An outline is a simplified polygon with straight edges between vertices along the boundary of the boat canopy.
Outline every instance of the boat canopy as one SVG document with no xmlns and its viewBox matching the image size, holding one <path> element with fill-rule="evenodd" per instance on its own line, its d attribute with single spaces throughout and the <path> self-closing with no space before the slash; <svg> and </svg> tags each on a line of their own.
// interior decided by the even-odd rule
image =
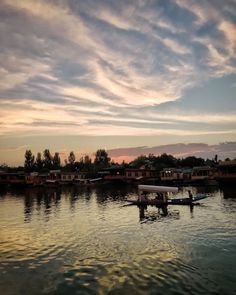
<svg viewBox="0 0 236 295">
<path fill-rule="evenodd" d="M 170 192 L 177 193 L 178 191 L 178 187 L 173 187 L 161 186 L 145 185 L 139 185 L 138 188 L 140 192 L 147 192 L 151 193 L 160 192 Z"/>
</svg>

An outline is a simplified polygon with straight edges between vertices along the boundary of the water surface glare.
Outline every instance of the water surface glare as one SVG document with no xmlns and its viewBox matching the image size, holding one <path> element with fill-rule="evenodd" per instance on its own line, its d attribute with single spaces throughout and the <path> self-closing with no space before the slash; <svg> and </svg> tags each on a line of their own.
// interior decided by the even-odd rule
<svg viewBox="0 0 236 295">
<path fill-rule="evenodd" d="M 124 206 L 126 197 L 133 198 L 136 193 L 136 188 L 127 186 L 99 186 L 91 188 L 19 189 L 0 190 L 0 294 L 6 295 L 31 294 L 184 294 L 236 294 L 235 274 L 236 270 L 236 197 L 235 189 L 203 188 L 190 188 L 195 192 L 210 192 L 210 197 L 192 209 L 188 206 L 169 206 L 167 215 L 153 206 L 143 211 L 134 206 Z M 183 188 L 179 195 L 186 196 L 188 188 Z"/>
</svg>

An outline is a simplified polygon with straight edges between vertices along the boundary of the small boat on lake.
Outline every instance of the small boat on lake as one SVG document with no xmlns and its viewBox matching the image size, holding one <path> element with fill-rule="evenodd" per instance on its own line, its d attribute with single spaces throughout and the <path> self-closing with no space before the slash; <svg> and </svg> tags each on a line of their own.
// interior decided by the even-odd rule
<svg viewBox="0 0 236 295">
<path fill-rule="evenodd" d="M 169 199 L 167 194 L 170 193 L 177 193 L 179 188 L 175 187 L 158 186 L 144 185 L 139 185 L 138 187 L 139 191 L 139 195 L 137 200 L 126 200 L 130 205 L 147 206 L 147 205 L 156 206 L 178 205 L 192 205 L 196 204 L 196 202 L 204 199 L 208 197 L 204 194 L 193 196 L 186 198 L 171 198 Z M 151 199 L 146 196 L 150 193 L 155 193 L 157 194 L 155 198 L 156 199 Z"/>
</svg>

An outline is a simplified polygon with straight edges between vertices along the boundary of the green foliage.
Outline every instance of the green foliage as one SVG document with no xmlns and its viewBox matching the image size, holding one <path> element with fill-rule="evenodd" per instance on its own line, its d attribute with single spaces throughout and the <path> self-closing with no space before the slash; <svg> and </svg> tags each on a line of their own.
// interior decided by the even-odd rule
<svg viewBox="0 0 236 295">
<path fill-rule="evenodd" d="M 93 171 L 94 165 L 92 163 L 92 159 L 87 155 L 83 156 L 85 157 L 81 157 L 79 163 L 77 160 L 74 164 L 74 170 L 77 171 L 86 172 Z"/>
<path fill-rule="evenodd" d="M 9 172 L 10 168 L 6 163 L 4 163 L 0 165 L 0 171 Z"/>
<path fill-rule="evenodd" d="M 103 149 L 100 149 L 96 151 L 94 163 L 99 169 L 109 167 L 111 159 L 108 157 L 108 153 Z"/>
<path fill-rule="evenodd" d="M 53 169 L 59 169 L 61 166 L 61 162 L 60 157 L 58 152 L 57 151 L 54 155 L 52 162 L 53 160 Z"/>
<path fill-rule="evenodd" d="M 201 158 L 197 158 L 197 157 L 192 156 L 181 160 L 180 163 L 181 167 L 188 167 L 190 168 L 200 166 L 204 166 L 205 164 L 205 160 Z"/>
<path fill-rule="evenodd" d="M 68 162 L 72 167 L 74 165 L 75 161 L 76 160 L 75 155 L 73 151 L 71 151 L 68 157 Z"/>
<path fill-rule="evenodd" d="M 49 150 L 50 149 L 45 149 L 43 153 L 44 158 L 43 161 L 43 165 L 45 169 L 49 170 L 53 169 L 53 158 Z"/>
<path fill-rule="evenodd" d="M 35 158 L 31 151 L 32 150 L 26 150 L 25 155 L 25 157 L 24 168 L 26 172 L 32 172 L 34 170 Z"/>
<path fill-rule="evenodd" d="M 149 161 L 147 157 L 143 155 L 140 156 L 135 159 L 129 164 L 130 168 L 138 169 L 139 168 L 144 165 L 148 164 Z"/>
<path fill-rule="evenodd" d="M 35 163 L 36 170 L 39 172 L 43 169 L 43 163 L 42 156 L 40 152 L 38 152 L 37 155 Z"/>
<path fill-rule="evenodd" d="M 48 149 L 45 149 L 43 153 L 43 160 L 41 153 L 37 153 L 36 161 L 34 156 L 30 150 L 26 150 L 25 155 L 25 163 L 24 168 L 26 172 L 37 171 L 47 171 L 53 169 L 62 169 L 65 171 L 70 171 L 85 172 L 89 175 L 96 175 L 97 171 L 101 169 L 106 168 L 113 166 L 117 166 L 121 168 L 134 168 L 138 169 L 145 166 L 145 168 L 152 168 L 159 172 L 165 168 L 189 168 L 206 165 L 211 167 L 215 167 L 218 163 L 218 157 L 216 154 L 213 159 L 209 159 L 205 160 L 194 156 L 179 159 L 165 153 L 159 156 L 156 156 L 150 153 L 148 156 L 142 155 L 133 160 L 129 164 L 124 162 L 122 164 L 114 163 L 110 158 L 107 153 L 104 149 L 100 149 L 96 151 L 94 162 L 92 160 L 87 154 L 78 161 L 76 161 L 75 155 L 73 151 L 71 151 L 68 157 L 68 160 L 65 160 L 65 166 L 61 167 L 61 160 L 58 152 L 56 152 L 53 157 Z M 0 168 L 5 171 L 9 171 L 10 167 L 2 165 Z M 230 160 L 228 157 L 226 161 Z"/>
</svg>

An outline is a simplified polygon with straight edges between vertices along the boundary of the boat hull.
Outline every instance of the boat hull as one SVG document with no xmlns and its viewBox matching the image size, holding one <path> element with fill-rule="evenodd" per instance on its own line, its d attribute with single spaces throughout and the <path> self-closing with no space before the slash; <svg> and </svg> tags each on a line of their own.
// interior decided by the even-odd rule
<svg viewBox="0 0 236 295">
<path fill-rule="evenodd" d="M 156 199 L 150 200 L 145 200 L 141 201 L 137 200 L 126 200 L 129 204 L 141 206 L 146 206 L 150 205 L 153 206 L 157 206 L 176 205 L 192 205 L 196 204 L 196 202 L 204 199 L 207 198 L 207 195 L 199 195 L 201 196 L 196 196 L 192 198 L 194 199 L 186 198 L 170 199 L 165 202 L 161 200 L 154 200 Z"/>
</svg>

